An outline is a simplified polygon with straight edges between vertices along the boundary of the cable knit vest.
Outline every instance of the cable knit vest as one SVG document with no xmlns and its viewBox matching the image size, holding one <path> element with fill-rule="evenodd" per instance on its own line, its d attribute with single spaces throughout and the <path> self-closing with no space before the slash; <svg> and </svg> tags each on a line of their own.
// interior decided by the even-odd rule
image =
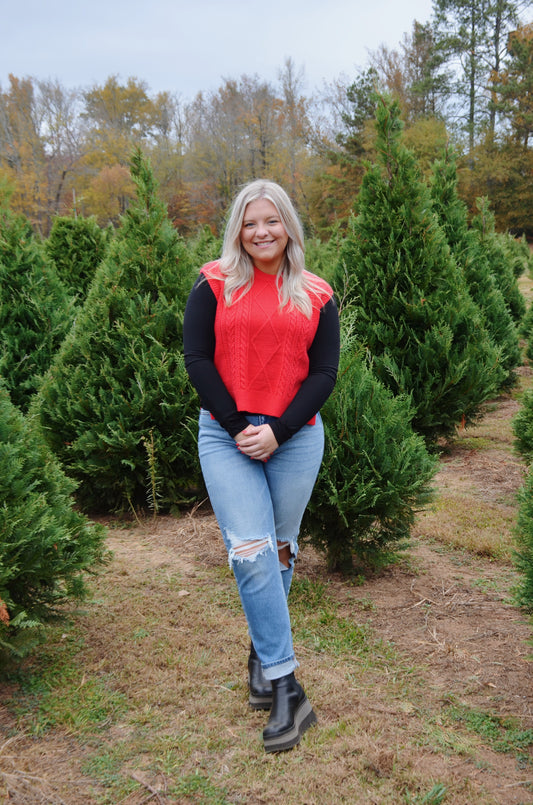
<svg viewBox="0 0 533 805">
<path fill-rule="evenodd" d="M 251 289 L 227 307 L 224 298 L 224 281 L 217 262 L 205 265 L 202 270 L 217 299 L 215 326 L 216 347 L 214 360 L 216 367 L 239 410 L 276 416 L 281 416 L 309 373 L 308 351 L 317 330 L 321 307 L 332 297 L 332 288 L 323 280 L 315 278 L 319 285 L 318 294 L 310 293 L 313 310 L 310 320 L 297 309 L 289 305 L 280 308 L 276 277 L 254 268 L 254 279 Z"/>
</svg>

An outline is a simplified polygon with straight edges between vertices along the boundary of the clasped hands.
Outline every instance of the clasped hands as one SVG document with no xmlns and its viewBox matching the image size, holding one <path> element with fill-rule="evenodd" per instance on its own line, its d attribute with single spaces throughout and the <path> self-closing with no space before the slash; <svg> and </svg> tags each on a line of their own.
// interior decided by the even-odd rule
<svg viewBox="0 0 533 805">
<path fill-rule="evenodd" d="M 266 424 L 255 426 L 251 424 L 235 436 L 235 441 L 239 450 L 250 458 L 259 460 L 266 461 L 279 446 L 270 425 Z"/>
</svg>

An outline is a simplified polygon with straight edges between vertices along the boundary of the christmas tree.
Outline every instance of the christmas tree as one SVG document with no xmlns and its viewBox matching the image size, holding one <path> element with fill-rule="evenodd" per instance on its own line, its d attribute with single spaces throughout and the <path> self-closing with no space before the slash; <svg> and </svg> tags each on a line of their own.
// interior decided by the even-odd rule
<svg viewBox="0 0 533 805">
<path fill-rule="evenodd" d="M 62 281 L 72 295 L 76 295 L 83 300 L 97 268 L 105 257 L 112 235 L 112 229 L 102 230 L 98 225 L 95 218 L 72 217 L 55 217 L 50 234 L 44 245 L 47 254 L 54 264 Z"/>
<path fill-rule="evenodd" d="M 74 303 L 57 274 L 55 267 L 46 257 L 41 245 L 36 239 L 27 219 L 4 210 L 0 215 L 0 374 L 13 402 L 25 412 L 33 395 L 39 386 L 41 376 L 48 368 L 53 357 L 71 325 L 74 315 Z"/>
<path fill-rule="evenodd" d="M 340 364 L 336 387 L 322 410 L 325 434 L 325 451 L 320 473 L 303 521 L 303 528 L 311 543 L 325 553 L 329 569 L 352 571 L 355 556 L 358 566 L 375 566 L 386 563 L 397 550 L 405 547 L 416 512 L 428 502 L 431 496 L 430 482 L 436 470 L 435 459 L 428 454 L 422 437 L 414 432 L 411 426 L 413 412 L 406 398 L 396 397 L 377 380 L 365 362 L 350 334 L 353 316 L 345 312 L 342 317 L 342 343 Z"/>
<path fill-rule="evenodd" d="M 414 408 L 413 426 L 430 443 L 452 434 L 457 424 L 471 422 L 481 414 L 483 403 L 501 387 L 505 371 L 501 364 L 501 349 L 493 344 L 485 327 L 481 313 L 469 294 L 464 276 L 456 264 L 434 210 L 428 186 L 421 180 L 414 156 L 403 144 L 399 105 L 380 97 L 377 108 L 377 149 L 380 160 L 365 173 L 356 206 L 356 214 L 342 250 L 335 283 L 339 295 L 356 309 L 356 334 L 365 349 L 374 373 L 396 395 L 409 395 Z"/>
<path fill-rule="evenodd" d="M 45 434 L 69 475 L 79 483 L 77 497 L 86 510 L 137 508 L 165 509 L 190 497 L 190 488 L 200 480 L 195 437 L 197 401 L 186 374 L 182 351 L 182 317 L 186 298 L 193 281 L 185 247 L 168 218 L 164 204 L 157 198 L 157 189 L 150 166 L 139 150 L 133 154 L 131 170 L 137 189 L 137 199 L 122 219 L 121 227 L 91 285 L 86 300 L 74 326 L 44 380 L 36 405 Z"/>
<path fill-rule="evenodd" d="M 3 504 L 0 509 L 0 647 L 9 653 L 23 654 L 32 646 L 46 623 L 60 616 L 62 605 L 71 598 L 83 598 L 86 591 L 84 573 L 105 559 L 104 546 L 105 531 L 101 526 L 89 523 L 84 516 L 75 510 L 72 494 L 76 485 L 65 476 L 58 462 L 46 444 L 35 422 L 27 418 L 11 403 L 6 389 L 0 388 L 0 497 Z"/>
<path fill-rule="evenodd" d="M 502 382 L 503 387 L 511 387 L 516 381 L 515 368 L 522 364 L 522 359 L 517 330 L 503 295 L 491 271 L 489 260 L 476 231 L 469 228 L 466 205 L 460 200 L 457 190 L 457 175 L 455 155 L 449 150 L 444 158 L 434 163 L 431 190 L 435 210 L 457 264 L 463 271 L 470 295 L 479 308 L 483 318 L 483 322 L 494 343 L 502 349 L 501 362 L 506 372 Z"/>
</svg>

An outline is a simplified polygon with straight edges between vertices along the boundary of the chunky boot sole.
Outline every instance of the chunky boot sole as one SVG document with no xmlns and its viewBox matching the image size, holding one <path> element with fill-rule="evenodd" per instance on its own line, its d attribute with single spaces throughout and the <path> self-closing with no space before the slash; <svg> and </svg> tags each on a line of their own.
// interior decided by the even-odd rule
<svg viewBox="0 0 533 805">
<path fill-rule="evenodd" d="M 265 751 L 268 753 L 285 751 L 290 749 L 299 744 L 301 737 L 307 729 L 317 722 L 317 718 L 307 697 L 305 697 L 299 705 L 294 716 L 294 723 L 289 729 L 284 732 L 274 736 L 263 737 Z"/>
<path fill-rule="evenodd" d="M 256 694 L 252 691 L 250 691 L 249 698 L 249 706 L 254 710 L 270 710 L 272 705 L 272 701 L 273 699 L 272 694 L 263 696 Z"/>
<path fill-rule="evenodd" d="M 260 661 L 254 647 L 251 642 L 250 651 L 250 655 L 248 661 L 248 671 L 249 705 L 254 710 L 270 710 L 272 705 L 273 697 L 272 685 L 270 681 L 266 680 L 263 674 Z"/>
</svg>

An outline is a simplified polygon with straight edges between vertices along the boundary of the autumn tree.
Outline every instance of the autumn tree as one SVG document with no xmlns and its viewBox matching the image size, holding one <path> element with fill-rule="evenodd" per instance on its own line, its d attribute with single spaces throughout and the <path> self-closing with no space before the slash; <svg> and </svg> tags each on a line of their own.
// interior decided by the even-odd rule
<svg viewBox="0 0 533 805">
<path fill-rule="evenodd" d="M 405 34 L 398 50 L 382 45 L 370 55 L 370 61 L 379 79 L 379 83 L 400 105 L 404 122 L 405 144 L 415 153 L 419 166 L 425 175 L 430 175 L 432 165 L 445 148 L 449 140 L 444 114 L 445 100 L 449 78 L 441 55 L 435 46 L 434 32 L 430 23 L 424 25 L 414 21 L 411 35 Z"/>
<path fill-rule="evenodd" d="M 66 90 L 56 81 L 47 80 L 21 79 L 11 76 L 9 91 L 0 94 L 0 167 L 15 187 L 11 204 L 14 210 L 27 216 L 35 227 L 44 234 L 48 233 L 51 216 L 72 208 L 72 182 L 82 156 L 81 129 L 79 115 L 79 93 L 75 90 Z"/>
<path fill-rule="evenodd" d="M 96 214 L 101 223 L 113 222 L 117 226 L 119 216 L 124 212 L 135 193 L 128 169 L 132 146 L 139 146 L 149 153 L 156 144 L 168 146 L 168 140 L 173 129 L 175 106 L 170 93 L 159 93 L 154 97 L 150 96 L 147 84 L 133 77 L 128 78 L 125 84 L 121 84 L 116 76 L 110 76 L 103 86 L 96 85 L 83 93 L 83 109 L 80 115 L 85 122 L 85 175 L 78 180 L 81 211 L 86 215 Z"/>
<path fill-rule="evenodd" d="M 11 74 L 9 78 L 10 83 L 9 90 L 0 94 L 0 157 L 3 170 L 13 185 L 12 207 L 14 211 L 27 215 L 37 228 L 42 228 L 46 216 L 48 193 L 46 178 L 46 160 L 44 143 L 39 132 L 39 117 L 34 82 L 30 79 L 19 79 Z"/>
<path fill-rule="evenodd" d="M 87 140 L 91 147 L 91 152 L 100 159 L 100 164 L 109 165 L 119 164 L 127 165 L 133 142 L 140 143 L 149 136 L 153 120 L 153 105 L 148 95 L 148 89 L 146 83 L 129 77 L 125 85 L 119 83 L 117 76 L 110 76 L 103 86 L 96 85 L 83 93 L 84 105 L 82 116 L 87 125 Z"/>
<path fill-rule="evenodd" d="M 309 176 L 313 171 L 314 163 L 310 161 L 309 143 L 311 138 L 310 103 L 303 92 L 305 79 L 303 68 L 298 69 L 291 58 L 285 60 L 283 68 L 279 73 L 279 79 L 281 87 L 281 106 L 280 113 L 281 137 L 280 166 L 282 170 L 279 179 L 298 206 L 302 217 L 309 212 L 301 188 L 307 183 Z"/>
<path fill-rule="evenodd" d="M 281 101 L 270 83 L 262 81 L 256 76 L 243 75 L 238 81 L 227 79 L 217 91 L 205 94 L 199 93 L 189 108 L 189 132 L 190 144 L 187 162 L 190 178 L 201 185 L 209 175 L 217 206 L 213 212 L 222 214 L 242 183 L 258 176 L 268 176 L 275 180 L 279 179 L 280 168 L 278 163 Z"/>
<path fill-rule="evenodd" d="M 57 80 L 39 80 L 37 84 L 41 126 L 41 135 L 45 148 L 48 182 L 48 216 L 60 215 L 75 208 L 74 178 L 84 156 L 83 129 L 80 117 L 80 90 L 64 88 Z M 44 229 L 48 231 L 48 224 Z"/>
</svg>

